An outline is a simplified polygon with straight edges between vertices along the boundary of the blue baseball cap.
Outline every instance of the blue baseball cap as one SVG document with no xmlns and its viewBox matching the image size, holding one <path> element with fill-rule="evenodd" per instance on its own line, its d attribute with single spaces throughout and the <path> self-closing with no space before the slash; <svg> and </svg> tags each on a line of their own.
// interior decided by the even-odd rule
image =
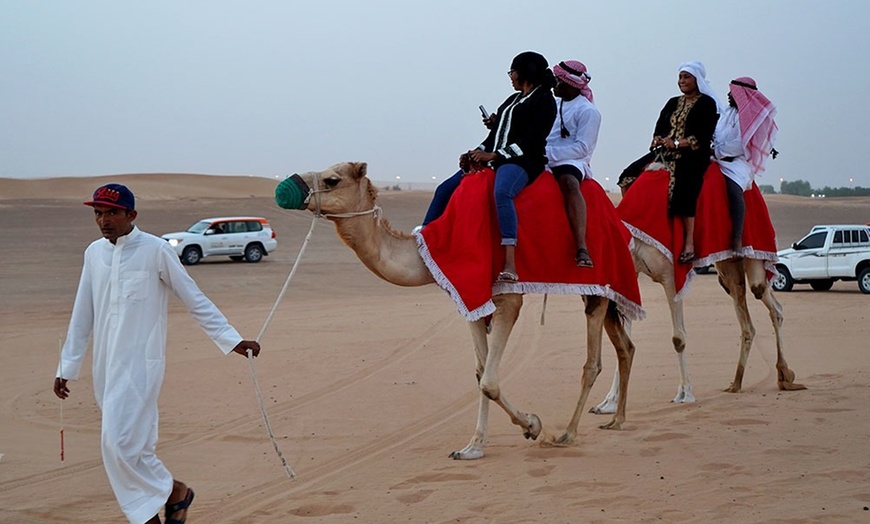
<svg viewBox="0 0 870 524">
<path fill-rule="evenodd" d="M 99 205 L 103 205 L 120 208 L 131 211 L 135 209 L 135 201 L 133 193 L 124 185 L 113 183 L 102 186 L 96 189 L 93 194 L 91 201 L 84 202 L 84 205 L 92 206 Z"/>
</svg>

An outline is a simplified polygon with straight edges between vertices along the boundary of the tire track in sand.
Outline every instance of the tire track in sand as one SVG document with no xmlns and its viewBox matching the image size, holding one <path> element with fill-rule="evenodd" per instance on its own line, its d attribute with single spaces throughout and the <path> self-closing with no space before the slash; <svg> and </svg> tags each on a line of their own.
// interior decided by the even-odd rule
<svg viewBox="0 0 870 524">
<path fill-rule="evenodd" d="M 452 311 L 445 314 L 418 336 L 397 346 L 385 356 L 366 367 L 344 378 L 291 400 L 284 401 L 268 407 L 268 414 L 271 420 L 353 386 L 368 379 L 378 373 L 409 358 L 425 347 L 433 338 L 446 331 L 454 329 L 456 324 L 465 323 L 462 318 Z M 183 434 L 175 438 L 161 439 L 160 446 L 161 454 L 201 441 L 262 426 L 262 417 L 253 402 L 250 414 L 239 416 L 209 427 L 206 431 Z M 23 477 L 0 484 L 0 493 L 5 493 L 25 486 L 29 487 L 76 475 L 97 468 L 102 469 L 102 460 L 95 459 Z M 34 409 L 33 399 L 44 390 L 35 388 L 31 391 L 20 393 L 8 401 L 14 403 L 16 412 L 37 413 L 29 417 L 20 417 L 39 427 L 54 429 L 57 425 L 55 409 Z M 99 429 L 88 432 L 99 434 Z M 20 401 L 27 397 L 28 402 Z M 267 439 L 263 445 L 268 445 Z"/>
<path fill-rule="evenodd" d="M 203 505 L 199 511 L 208 511 L 206 521 L 239 522 L 260 512 L 268 513 L 268 508 L 280 506 L 290 495 L 311 489 L 330 481 L 337 476 L 350 469 L 360 467 L 417 439 L 423 434 L 430 433 L 478 405 L 479 390 L 473 389 L 444 406 L 421 417 L 403 426 L 310 469 L 297 471 L 297 480 L 290 484 L 274 478 L 261 482 L 233 495 L 232 499 L 221 501 L 219 506 Z M 539 353 L 542 331 L 537 324 L 535 314 L 522 315 L 514 328 L 500 371 L 500 381 L 503 386 L 516 375 Z M 490 417 L 497 416 L 504 411 L 490 411 Z M 470 426 L 469 436 L 473 432 L 474 422 Z M 463 439 L 457 450 L 467 442 Z M 445 450 L 444 455 L 446 459 L 450 450 Z"/>
</svg>

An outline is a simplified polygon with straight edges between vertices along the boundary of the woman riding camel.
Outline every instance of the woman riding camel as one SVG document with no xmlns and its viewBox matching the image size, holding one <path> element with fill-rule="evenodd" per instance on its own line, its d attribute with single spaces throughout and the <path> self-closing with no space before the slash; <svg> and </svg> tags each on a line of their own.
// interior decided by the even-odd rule
<svg viewBox="0 0 870 524">
<path fill-rule="evenodd" d="M 490 165 L 495 169 L 494 199 L 501 236 L 501 244 L 505 249 L 505 264 L 497 279 L 501 282 L 518 282 L 515 258 L 515 250 L 517 242 L 517 216 L 513 199 L 543 171 L 547 163 L 545 152 L 547 137 L 556 118 L 556 105 L 552 90 L 555 83 L 555 78 L 545 57 L 535 52 L 527 51 L 515 56 L 507 74 L 516 93 L 508 97 L 498 109 L 496 114 L 485 120 L 490 132 L 482 144 L 460 156 L 460 171 L 445 181 L 437 188 L 424 221 L 424 226 L 442 214 L 451 196 L 463 178 L 475 167 Z"/>
<path fill-rule="evenodd" d="M 669 100 L 661 111 L 655 129 L 650 149 L 661 147 L 661 158 L 670 174 L 668 198 L 668 209 L 670 217 L 680 217 L 684 227 L 684 243 L 677 262 L 684 264 L 692 262 L 695 258 L 693 236 L 696 205 L 703 182 L 704 174 L 710 162 L 711 143 L 718 117 L 718 101 L 706 78 L 706 71 L 703 63 L 695 61 L 682 64 L 679 69 L 678 86 L 682 94 Z M 620 178 L 620 186 L 624 188 L 631 184 L 645 165 L 652 161 L 653 155 L 647 155 L 629 166 Z"/>
</svg>

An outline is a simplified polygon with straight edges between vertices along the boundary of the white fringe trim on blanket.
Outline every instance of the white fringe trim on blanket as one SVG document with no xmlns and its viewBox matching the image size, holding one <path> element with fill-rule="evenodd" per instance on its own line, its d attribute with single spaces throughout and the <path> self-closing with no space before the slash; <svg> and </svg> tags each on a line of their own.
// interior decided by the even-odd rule
<svg viewBox="0 0 870 524">
<path fill-rule="evenodd" d="M 516 293 L 521 294 L 537 293 L 542 294 L 599 296 L 606 298 L 614 302 L 622 315 L 632 320 L 643 320 L 646 314 L 641 305 L 614 291 L 609 285 L 532 282 L 518 282 L 514 283 L 502 282 L 496 282 L 493 286 L 493 295 Z"/>
<path fill-rule="evenodd" d="M 469 321 L 475 321 L 485 317 L 495 312 L 496 308 L 492 300 L 489 300 L 479 307 L 473 310 L 469 311 L 459 293 L 442 271 L 432 257 L 421 233 L 418 232 L 414 234 L 417 244 L 419 253 L 424 263 L 432 275 L 437 285 L 446 291 L 456 305 L 459 313 Z"/>
<path fill-rule="evenodd" d="M 630 300 L 623 295 L 615 291 L 608 285 L 604 286 L 595 284 L 572 284 L 520 282 L 516 283 L 494 283 L 492 296 L 513 293 L 522 294 L 529 293 L 573 295 L 591 295 L 604 297 L 613 301 L 622 315 L 632 320 L 641 320 L 645 318 L 646 314 L 641 305 Z M 475 321 L 493 313 L 496 308 L 493 302 L 489 300 L 479 307 L 470 311 L 453 285 L 440 269 L 429 251 L 422 234 L 418 232 L 414 234 L 418 247 L 418 252 L 432 275 L 438 286 L 445 290 L 454 302 L 460 314 L 469 321 Z"/>
<path fill-rule="evenodd" d="M 707 256 L 697 260 L 693 263 L 694 267 L 703 267 L 736 257 L 741 257 L 751 259 L 755 259 L 764 261 L 765 270 L 771 274 L 770 280 L 775 279 L 779 274 L 776 268 L 775 264 L 778 260 L 778 255 L 774 252 L 756 250 L 751 246 L 745 246 L 738 251 L 730 250 L 726 250 L 711 254 Z"/>
<path fill-rule="evenodd" d="M 633 238 L 636 238 L 642 242 L 655 248 L 660 252 L 673 264 L 674 260 L 674 256 L 670 249 L 665 246 L 643 231 L 623 220 L 623 223 L 630 232 Z"/>
</svg>

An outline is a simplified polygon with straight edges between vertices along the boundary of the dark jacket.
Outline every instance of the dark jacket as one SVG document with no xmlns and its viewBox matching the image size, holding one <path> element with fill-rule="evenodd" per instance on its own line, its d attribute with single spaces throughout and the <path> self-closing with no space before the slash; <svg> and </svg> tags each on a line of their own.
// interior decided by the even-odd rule
<svg viewBox="0 0 870 524">
<path fill-rule="evenodd" d="M 525 96 L 518 92 L 510 96 L 502 103 L 497 112 L 498 122 L 481 145 L 485 151 L 497 153 L 497 158 L 492 162 L 495 168 L 508 163 L 517 164 L 525 170 L 529 177 L 529 182 L 533 181 L 546 167 L 546 141 L 556 117 L 557 109 L 555 100 L 550 89 L 540 86 Z"/>
<path fill-rule="evenodd" d="M 679 150 L 680 157 L 677 161 L 675 176 L 683 175 L 688 176 L 702 176 L 710 162 L 712 139 L 718 118 L 716 103 L 714 99 L 702 93 L 687 115 L 684 128 L 680 134 L 682 138 L 688 139 L 693 136 L 700 148 L 694 149 L 685 146 Z M 654 136 L 665 137 L 669 136 L 671 129 L 670 117 L 676 110 L 680 97 L 673 97 L 665 104 L 656 123 Z"/>
</svg>

